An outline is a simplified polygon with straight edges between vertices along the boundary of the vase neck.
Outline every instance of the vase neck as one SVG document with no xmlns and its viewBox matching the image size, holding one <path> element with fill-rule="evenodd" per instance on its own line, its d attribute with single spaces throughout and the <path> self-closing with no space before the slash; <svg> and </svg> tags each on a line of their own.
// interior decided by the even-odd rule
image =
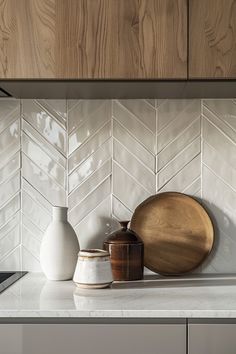
<svg viewBox="0 0 236 354">
<path fill-rule="evenodd" d="M 53 208 L 53 220 L 60 221 L 65 221 L 63 222 L 67 221 L 67 214 L 68 208 L 66 207 L 60 207 L 56 206 L 54 207 Z"/>
</svg>

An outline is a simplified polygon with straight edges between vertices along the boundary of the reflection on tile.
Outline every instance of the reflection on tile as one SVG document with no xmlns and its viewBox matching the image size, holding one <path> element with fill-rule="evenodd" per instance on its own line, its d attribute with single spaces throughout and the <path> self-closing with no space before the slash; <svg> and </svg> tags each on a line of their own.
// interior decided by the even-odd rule
<svg viewBox="0 0 236 354">
<path fill-rule="evenodd" d="M 30 159 L 43 171 L 51 177 L 55 182 L 60 184 L 62 188 L 66 188 L 66 181 L 65 170 L 62 166 L 57 163 L 38 145 L 31 139 L 25 134 L 23 132 L 22 139 L 22 152 Z"/>
<path fill-rule="evenodd" d="M 0 155 L 1 163 L 2 165 L 2 161 L 8 161 L 8 159 L 12 153 L 14 153 L 19 150 L 20 144 L 20 127 L 19 120 L 17 120 L 14 122 L 3 131 L 0 135 Z M 8 153 L 10 152 L 11 154 Z"/>
<path fill-rule="evenodd" d="M 81 223 L 82 219 L 95 209 L 104 199 L 110 195 L 111 191 L 111 178 L 109 177 L 102 183 L 93 191 L 80 203 L 75 206 L 69 213 L 69 219 L 73 226 L 76 226 L 80 221 Z"/>
<path fill-rule="evenodd" d="M 109 140 L 106 142 L 100 147 L 96 151 L 75 170 L 69 175 L 69 193 L 81 183 L 88 177 L 98 168 L 102 166 L 104 162 L 108 160 L 111 156 L 112 147 L 111 142 L 111 140 Z"/>
<path fill-rule="evenodd" d="M 12 156 L 10 160 L 1 168 L 0 169 L 0 185 L 5 180 L 11 177 L 16 171 L 20 169 L 20 152 L 18 152 L 13 156 Z"/>
<path fill-rule="evenodd" d="M 111 169 L 112 163 L 111 165 L 111 160 L 112 159 L 108 160 L 87 179 L 81 184 L 69 195 L 68 200 L 69 208 L 73 208 L 74 207 L 79 203 L 91 192 L 110 175 L 111 175 Z"/>
<path fill-rule="evenodd" d="M 158 99 L 118 100 L 25 100 L 5 99 L 0 102 L 0 269 L 20 268 L 22 252 L 22 268 L 34 271 L 40 271 L 39 252 L 40 244 L 44 233 L 51 219 L 52 205 L 69 205 L 69 218 L 76 230 L 82 247 L 102 247 L 103 238 L 113 230 L 119 228 L 117 220 L 130 219 L 136 206 L 145 199 L 156 192 L 174 190 L 201 198 L 214 219 L 219 246 L 215 255 L 196 272 L 235 272 L 236 231 L 236 100 L 180 100 Z M 22 117 L 19 116 L 22 102 Z"/>
<path fill-rule="evenodd" d="M 23 116 L 26 121 L 30 124 L 50 143 L 56 148 L 63 153 L 66 154 L 66 144 L 67 146 L 66 137 L 66 132 L 64 128 L 59 124 L 55 117 L 51 115 L 33 100 L 23 100 Z"/>
<path fill-rule="evenodd" d="M 70 134 L 69 139 L 69 154 L 70 154 L 79 147 L 88 139 L 107 123 L 111 118 L 111 103 L 108 101 L 101 101 L 100 107 L 92 114 L 84 118 L 82 122 L 78 128 Z M 69 112 L 69 122 L 70 120 L 70 116 L 71 112 Z"/>
<path fill-rule="evenodd" d="M 66 201 L 65 190 L 58 184 L 53 180 L 34 163 L 27 156 L 23 154 L 22 157 L 22 176 L 32 185 L 49 201 L 54 205 L 62 206 L 66 206 Z"/>
<path fill-rule="evenodd" d="M 62 166 L 62 167 L 66 168 L 66 158 L 56 149 L 41 135 L 29 124 L 23 119 L 22 122 L 22 128 L 23 132 L 43 150 L 48 156 Z"/>
<path fill-rule="evenodd" d="M 68 118 L 68 130 L 69 134 L 74 130 L 77 128 L 86 121 L 89 117 L 93 117 L 94 121 L 96 119 L 97 114 L 99 114 L 103 111 L 110 116 L 111 111 L 107 111 L 107 109 L 111 110 L 111 101 L 107 100 L 69 100 L 68 103 L 69 107 Z"/>
<path fill-rule="evenodd" d="M 69 173 L 70 173 L 89 157 L 91 155 L 97 151 L 100 146 L 108 140 L 111 136 L 111 122 L 108 122 L 102 129 L 78 149 L 73 152 L 69 157 L 68 164 L 69 169 Z"/>
<path fill-rule="evenodd" d="M 41 100 L 37 100 L 37 103 L 41 105 L 43 108 L 44 109 L 48 111 L 51 116 L 52 114 L 54 118 L 58 120 L 58 122 L 62 124 L 66 130 L 67 113 L 66 102 L 66 100 L 61 99 L 56 100 L 52 99 L 39 99 Z"/>
<path fill-rule="evenodd" d="M 4 131 L 10 125 L 15 121 L 20 118 L 20 101 L 18 100 L 12 99 L 8 99 L 2 100 L 1 98 L 0 103 L 0 133 Z"/>
</svg>

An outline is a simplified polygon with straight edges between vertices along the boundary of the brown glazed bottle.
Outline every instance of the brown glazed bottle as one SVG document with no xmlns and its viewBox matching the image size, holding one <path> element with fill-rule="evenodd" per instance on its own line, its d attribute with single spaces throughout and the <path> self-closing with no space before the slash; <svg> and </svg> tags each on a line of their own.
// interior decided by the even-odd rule
<svg viewBox="0 0 236 354">
<path fill-rule="evenodd" d="M 139 280 L 143 278 L 144 258 L 144 246 L 142 241 L 137 234 L 133 231 L 127 228 L 129 221 L 121 221 L 120 224 L 122 228 L 119 230 L 112 233 L 105 239 L 104 244 L 104 249 L 110 253 L 112 270 L 114 280 L 120 281 L 124 281 Z"/>
</svg>

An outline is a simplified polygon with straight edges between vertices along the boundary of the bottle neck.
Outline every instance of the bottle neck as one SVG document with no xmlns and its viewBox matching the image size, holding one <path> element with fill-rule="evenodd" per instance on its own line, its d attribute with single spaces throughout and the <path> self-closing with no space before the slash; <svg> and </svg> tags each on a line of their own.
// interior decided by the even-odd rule
<svg viewBox="0 0 236 354">
<path fill-rule="evenodd" d="M 66 207 L 60 207 L 56 206 L 58 207 L 53 207 L 53 220 L 65 222 L 67 221 L 67 216 L 68 208 Z"/>
</svg>

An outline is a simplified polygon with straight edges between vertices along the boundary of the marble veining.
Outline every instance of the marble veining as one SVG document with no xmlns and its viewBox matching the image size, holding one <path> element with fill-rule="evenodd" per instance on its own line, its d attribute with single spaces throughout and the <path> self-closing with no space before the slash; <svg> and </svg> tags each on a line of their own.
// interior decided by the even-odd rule
<svg viewBox="0 0 236 354">
<path fill-rule="evenodd" d="M 23 318 L 38 317 L 46 317 L 103 318 L 186 318 L 236 318 L 236 277 L 230 276 L 214 277 L 210 276 L 203 278 L 194 276 L 184 279 L 162 279 L 155 275 L 147 275 L 145 280 L 134 282 L 115 282 L 110 289 L 89 290 L 77 288 L 72 281 L 60 282 L 50 282 L 40 273 L 29 273 L 16 283 L 0 294 L 0 317 L 19 317 Z"/>
</svg>

